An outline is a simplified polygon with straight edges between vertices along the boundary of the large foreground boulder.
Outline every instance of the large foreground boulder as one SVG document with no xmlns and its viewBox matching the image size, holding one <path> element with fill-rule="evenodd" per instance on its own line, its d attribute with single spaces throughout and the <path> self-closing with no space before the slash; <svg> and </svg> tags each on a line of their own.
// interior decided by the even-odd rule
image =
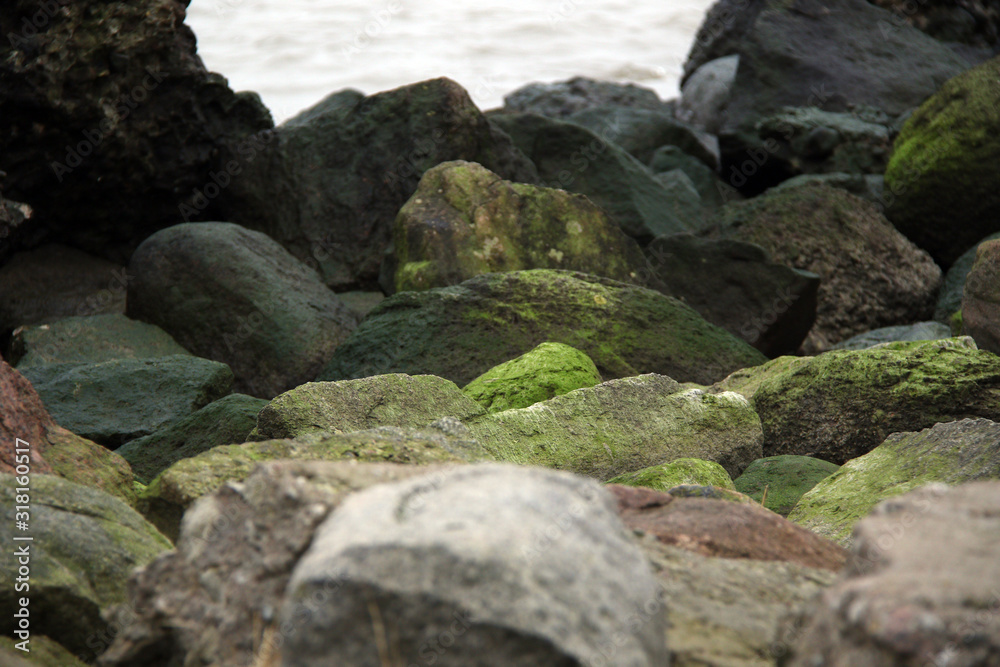
<svg viewBox="0 0 1000 667">
<path fill-rule="evenodd" d="M 376 307 L 348 339 L 335 352 L 317 380 L 339 380 L 396 372 L 437 375 L 463 386 L 495 365 L 525 353 L 544 341 L 558 342 L 573 346 L 591 357 L 603 378 L 610 379 L 652 372 L 664 374 L 681 381 L 710 383 L 739 368 L 760 364 L 766 358 L 746 343 L 710 324 L 683 303 L 654 291 L 588 275 L 564 271 L 536 270 L 479 276 L 452 287 L 397 294 Z"/>
</svg>

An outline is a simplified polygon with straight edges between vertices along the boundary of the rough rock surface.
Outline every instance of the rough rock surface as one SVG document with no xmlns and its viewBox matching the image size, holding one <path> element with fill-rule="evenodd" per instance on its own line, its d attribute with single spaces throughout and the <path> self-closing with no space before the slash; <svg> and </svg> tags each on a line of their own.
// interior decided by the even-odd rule
<svg viewBox="0 0 1000 667">
<path fill-rule="evenodd" d="M 976 482 L 949 489 L 934 485 L 885 502 L 857 525 L 851 558 L 838 580 L 798 616 L 805 623 L 789 659 L 780 663 L 787 667 L 803 667 L 820 664 L 845 665 L 893 665 L 915 667 L 946 662 L 951 665 L 990 665 L 1000 663 L 1000 561 L 996 556 L 997 535 L 1000 530 L 1000 481 Z"/>
<path fill-rule="evenodd" d="M 889 327 L 885 327 L 857 335 L 831 346 L 830 350 L 858 350 L 867 349 L 888 342 L 907 342 L 927 340 L 938 340 L 952 337 L 951 327 L 939 322 L 929 321 L 914 324 Z"/>
<path fill-rule="evenodd" d="M 623 474 L 610 479 L 607 483 L 626 486 L 643 487 L 665 492 L 679 485 L 688 485 L 711 486 L 730 489 L 735 489 L 732 479 L 727 471 L 716 462 L 693 458 L 681 458 L 668 463 L 649 467 L 635 472 Z"/>
<path fill-rule="evenodd" d="M 687 176 L 699 196 L 699 202 L 702 208 L 716 208 L 729 201 L 729 196 L 741 198 L 734 189 L 727 190 L 714 169 L 706 165 L 700 160 L 671 145 L 664 145 L 655 150 L 649 162 L 649 167 L 655 173 L 659 174 L 679 169 Z"/>
<path fill-rule="evenodd" d="M 228 364 L 233 370 L 236 391 L 267 399 L 314 378 L 337 346 L 356 325 L 356 316 L 321 282 L 316 272 L 301 263 L 270 237 L 230 223 L 186 223 L 161 230 L 142 243 L 130 261 L 129 271 L 135 276 L 128 289 L 128 316 L 156 324 L 172 335 L 183 347 L 200 356 Z"/>
<path fill-rule="evenodd" d="M 964 331 L 974 339 L 978 347 L 996 353 L 1000 353 L 1000 240 L 981 242 L 976 253 L 976 260 L 966 279 L 961 311 Z"/>
<path fill-rule="evenodd" d="M 980 479 L 1000 479 L 1000 424 L 986 419 L 965 419 L 935 425 L 922 431 L 893 433 L 883 443 L 867 454 L 847 462 L 838 472 L 821 481 L 802 497 L 789 518 L 819 534 L 846 544 L 856 523 L 871 512 L 879 502 L 931 483 L 959 484 Z"/>
<path fill-rule="evenodd" d="M 658 292 L 584 274 L 549 270 L 533 270 L 480 276 L 453 287 L 397 294 L 379 305 L 337 350 L 317 380 L 338 380 L 397 372 L 438 375 L 463 386 L 494 366 L 528 352 L 542 342 L 561 342 L 588 354 L 604 379 L 633 376 L 649 372 L 661 373 L 682 381 L 710 383 L 735 370 L 762 363 L 766 358 L 743 341 L 704 321 L 694 310 Z"/>
<path fill-rule="evenodd" d="M 686 78 L 681 90 L 681 97 L 677 105 L 676 116 L 680 119 L 713 134 L 717 134 L 725 121 L 725 109 L 729 101 L 739 62 L 739 56 L 734 54 L 706 62 L 692 72 L 691 76 Z"/>
<path fill-rule="evenodd" d="M 780 455 L 759 459 L 751 463 L 734 482 L 735 489 L 749 496 L 777 514 L 788 516 L 802 496 L 822 480 L 830 476 L 839 469 L 838 465 L 813 457 L 790 455 Z"/>
<path fill-rule="evenodd" d="M 961 309 L 965 284 L 969 273 L 975 263 L 978 247 L 984 242 L 1000 239 L 1000 231 L 986 237 L 964 253 L 950 266 L 945 275 L 939 294 L 933 319 L 939 322 L 948 323 L 953 315 Z"/>
<path fill-rule="evenodd" d="M 55 641 L 43 635 L 32 634 L 29 641 L 30 655 L 14 647 L 19 640 L 8 637 L 0 637 L 0 662 L 6 667 L 86 667 L 86 663 L 81 660 Z"/>
<path fill-rule="evenodd" d="M 655 111 L 663 111 L 670 108 L 653 90 L 633 84 L 622 84 L 596 80 L 583 77 L 575 77 L 566 81 L 551 83 L 531 83 L 504 96 L 504 112 L 527 112 L 559 119 L 563 119 L 577 112 L 591 108 L 610 105 Z"/>
<path fill-rule="evenodd" d="M 892 29 L 904 22 L 946 43 L 959 43 L 995 49 L 1000 45 L 1000 8 L 987 0 L 967 0 L 959 5 L 948 0 L 925 0 L 914 6 L 905 0 L 868 0 L 892 13 Z"/>
<path fill-rule="evenodd" d="M 493 413 L 467 422 L 472 434 L 497 460 L 556 468 L 591 476 L 603 481 L 624 473 L 634 472 L 681 458 L 699 458 L 717 462 L 734 478 L 752 461 L 761 456 L 758 418 L 746 400 L 734 393 L 711 395 L 696 389 L 684 390 L 674 381 L 662 375 L 650 374 L 609 381 L 591 388 L 580 389 L 522 409 Z"/>
</svg>

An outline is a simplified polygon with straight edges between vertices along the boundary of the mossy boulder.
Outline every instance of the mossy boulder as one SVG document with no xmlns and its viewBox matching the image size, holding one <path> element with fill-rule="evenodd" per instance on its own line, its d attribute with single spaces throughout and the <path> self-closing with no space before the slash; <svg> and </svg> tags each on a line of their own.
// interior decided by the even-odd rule
<svg viewBox="0 0 1000 667">
<path fill-rule="evenodd" d="M 732 479 L 723 467 L 716 462 L 693 458 L 681 458 L 668 463 L 649 467 L 638 471 L 617 476 L 607 481 L 611 484 L 619 484 L 627 486 L 645 487 L 666 492 L 675 487 L 683 485 L 711 486 L 735 490 Z"/>
<path fill-rule="evenodd" d="M 442 417 L 450 416 L 462 420 L 483 414 L 483 408 L 463 394 L 455 384 L 448 380 L 430 375 L 413 376 L 397 373 L 336 382 L 318 382 L 308 383 L 278 396 L 260 411 L 256 425 L 247 440 L 290 438 L 317 433 L 339 433 L 365 430 L 381 426 L 424 427 Z"/>
<path fill-rule="evenodd" d="M 889 327 L 885 327 L 854 336 L 831 347 L 831 350 L 856 350 L 867 349 L 884 343 L 929 340 L 937 340 L 952 337 L 951 327 L 936 321 L 928 321 L 914 324 Z"/>
<path fill-rule="evenodd" d="M 885 174 L 886 192 L 893 195 L 887 214 L 897 228 L 944 265 L 949 265 L 986 235 L 1000 230 L 1000 193 L 996 186 L 995 166 L 1000 162 L 1000 86 L 996 83 L 1000 74 L 1000 55 L 949 80 L 911 115 L 895 140 L 893 153 Z"/>
<path fill-rule="evenodd" d="M 1000 479 L 1000 424 L 987 419 L 965 419 L 938 424 L 918 432 L 896 432 L 869 453 L 845 463 L 837 472 L 821 481 L 803 496 L 789 515 L 789 519 L 818 533 L 843 544 L 849 543 L 854 525 L 882 501 L 931 483 L 959 484 L 982 479 Z"/>
<path fill-rule="evenodd" d="M 788 516 L 802 495 L 811 489 L 820 481 L 828 477 L 839 469 L 837 465 L 823 460 L 805 456 L 787 455 L 780 455 L 756 460 L 734 481 L 735 489 L 760 502 L 764 499 L 763 506 L 783 516 Z M 766 490 L 767 495 L 765 500 L 764 495 Z"/>
<path fill-rule="evenodd" d="M 56 476 L 36 475 L 31 478 L 29 531 L 16 533 L 33 537 L 31 542 L 13 542 L 15 523 L 16 489 L 20 486 L 13 475 L 0 474 L 0 538 L 6 546 L 0 553 L 0 573 L 17 573 L 20 565 L 13 544 L 29 548 L 30 590 L 30 632 L 59 638 L 59 642 L 74 654 L 93 660 L 96 656 L 93 643 L 107 628 L 101 617 L 101 610 L 126 601 L 126 581 L 133 568 L 144 565 L 169 548 L 171 544 L 150 524 L 124 502 L 101 491 L 73 483 Z M 16 591 L 12 584 L 0 587 L 0 634 L 13 636 L 17 599 L 26 593 Z"/>
<path fill-rule="evenodd" d="M 871 452 L 893 432 L 920 430 L 936 423 L 974 417 L 1000 420 L 1000 356 L 978 349 L 969 337 L 927 341 L 889 343 L 867 350 L 830 352 L 789 365 L 785 361 L 783 371 L 767 375 L 753 394 L 752 404 L 761 420 L 764 436 L 764 453 L 769 456 L 783 454 L 809 455 L 839 464 Z"/>
<path fill-rule="evenodd" d="M 649 372 L 665 374 L 683 381 L 711 383 L 738 369 L 762 363 L 766 358 L 751 346 L 708 322 L 680 301 L 648 289 L 579 273 L 541 269 L 479 276 L 456 286 L 396 294 L 374 309 L 351 336 L 336 351 L 318 380 L 340 380 L 388 373 L 433 374 L 464 386 L 492 367 L 526 353 L 542 342 L 563 342 L 589 355 L 604 379 L 627 377 Z"/>
<path fill-rule="evenodd" d="M 761 437 L 758 418 L 746 400 L 733 393 L 710 395 L 696 389 L 686 390 L 667 376 L 648 374 L 605 382 L 594 387 L 579 389 L 521 409 L 492 413 L 467 422 L 474 436 L 497 460 L 529 465 L 537 465 L 571 471 L 605 481 L 617 476 L 683 458 L 699 458 L 717 462 L 732 476 L 738 475 L 758 455 Z"/>
<path fill-rule="evenodd" d="M 480 274 L 538 268 L 566 269 L 632 282 L 645 262 L 637 243 L 624 234 L 606 213 L 582 195 L 527 184 L 511 183 L 476 163 L 453 161 L 439 165 L 425 172 L 413 196 L 402 207 L 393 226 L 393 249 L 383 268 L 383 286 L 389 293 L 454 285 Z"/>
<path fill-rule="evenodd" d="M 489 412 L 495 412 L 526 407 L 579 388 L 595 386 L 603 380 L 592 360 L 582 352 L 565 344 L 545 342 L 517 358 L 498 365 L 478 377 L 463 388 L 462 392 Z"/>
<path fill-rule="evenodd" d="M 209 404 L 190 415 L 160 431 L 128 442 L 114 452 L 129 462 L 138 481 L 146 485 L 161 472 L 177 461 L 193 456 L 217 446 L 244 442 L 249 432 L 255 427 L 258 413 L 267 405 L 267 401 L 242 394 L 231 394 Z"/>
</svg>

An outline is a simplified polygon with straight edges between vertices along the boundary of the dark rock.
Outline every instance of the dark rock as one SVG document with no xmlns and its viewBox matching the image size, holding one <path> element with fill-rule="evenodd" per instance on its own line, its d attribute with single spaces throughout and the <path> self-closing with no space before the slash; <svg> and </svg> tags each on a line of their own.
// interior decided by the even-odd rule
<svg viewBox="0 0 1000 667">
<path fill-rule="evenodd" d="M 670 108 L 653 90 L 632 84 L 622 84 L 600 81 L 582 77 L 576 77 L 563 82 L 529 84 L 505 96 L 503 110 L 508 112 L 531 113 L 558 119 L 564 119 L 577 112 L 595 107 L 611 105 L 630 108 L 664 112 Z"/>
<path fill-rule="evenodd" d="M 860 198 L 875 204 L 880 213 L 885 213 L 884 180 L 883 176 L 876 174 L 855 174 L 834 172 L 822 174 L 803 174 L 793 177 L 770 189 L 769 192 L 798 187 L 812 183 L 819 183 L 844 190 Z"/>
<path fill-rule="evenodd" d="M 675 146 L 660 146 L 653 154 L 649 162 L 649 166 L 652 171 L 658 173 L 667 173 L 678 169 L 687 175 L 699 195 L 702 206 L 715 208 L 735 199 L 743 199 L 736 190 L 725 186 L 719 178 L 715 171 L 696 158 L 692 157 Z"/>
<path fill-rule="evenodd" d="M 941 41 L 962 43 L 992 51 L 1000 49 L 1000 8 L 988 0 L 968 0 L 958 3 L 948 0 L 925 0 L 915 3 L 904 0 L 868 0 L 874 4 L 889 11 L 893 17 L 885 25 L 885 30 L 893 30 L 904 24 L 914 27 Z"/>
<path fill-rule="evenodd" d="M 1000 239 L 1000 231 L 986 237 L 959 257 L 946 272 L 939 294 L 933 319 L 939 322 L 948 323 L 953 315 L 961 309 L 965 286 L 967 277 L 975 262 L 978 248 L 983 242 Z"/>
<path fill-rule="evenodd" d="M 687 81 L 706 63 L 738 53 L 741 41 L 761 12 L 768 4 L 768 0 L 717 0 L 708 11 L 696 35 L 683 69 L 682 83 L 686 85 Z"/>
<path fill-rule="evenodd" d="M 0 266 L 4 265 L 15 247 L 24 243 L 23 238 L 27 236 L 26 232 L 30 230 L 31 224 L 25 224 L 34 215 L 34 211 L 29 205 L 22 202 L 15 202 L 4 198 L 0 189 Z M 2 182 L 5 172 L 0 171 L 0 182 Z"/>
<path fill-rule="evenodd" d="M 964 296 L 962 302 L 962 318 L 964 330 L 975 340 L 979 348 L 1000 354 L 1000 239 L 982 243 L 978 246 L 975 263 L 969 273 L 965 283 Z"/>
</svg>

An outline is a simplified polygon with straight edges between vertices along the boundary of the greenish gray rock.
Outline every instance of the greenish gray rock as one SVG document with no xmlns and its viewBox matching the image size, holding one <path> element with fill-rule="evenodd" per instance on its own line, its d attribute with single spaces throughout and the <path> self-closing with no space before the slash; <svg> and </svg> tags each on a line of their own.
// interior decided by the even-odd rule
<svg viewBox="0 0 1000 667">
<path fill-rule="evenodd" d="M 359 320 L 365 316 L 380 303 L 385 299 L 385 295 L 380 291 L 351 291 L 337 293 L 337 297 L 346 305 L 357 314 Z"/>
<path fill-rule="evenodd" d="M 788 516 L 802 495 L 814 487 L 817 483 L 835 473 L 841 466 L 813 457 L 790 455 L 780 455 L 755 460 L 734 482 L 735 488 L 758 502 L 763 501 L 765 507 L 783 516 Z"/>
<path fill-rule="evenodd" d="M 959 257 L 946 272 L 939 294 L 933 320 L 948 324 L 955 313 L 961 310 L 964 289 L 967 277 L 975 262 L 978 248 L 983 242 L 1000 239 L 1000 231 L 986 237 Z"/>
<path fill-rule="evenodd" d="M 16 330 L 11 341 L 11 363 L 17 368 L 50 363 L 92 363 L 125 358 L 146 358 L 190 354 L 168 334 L 157 326 L 132 320 L 120 313 L 67 318 L 48 324 L 27 326 Z"/>
<path fill-rule="evenodd" d="M 821 174 L 802 174 L 792 177 L 771 189 L 778 190 L 798 187 L 810 183 L 821 183 L 844 190 L 860 198 L 875 204 L 879 211 L 883 213 L 885 208 L 884 185 L 884 176 L 875 174 L 825 173 Z"/>
<path fill-rule="evenodd" d="M 653 371 L 686 381 L 712 383 L 735 370 L 764 362 L 765 357 L 746 343 L 705 321 L 691 308 L 656 291 L 577 273 L 547 269 L 478 276 L 457 286 L 396 294 L 378 306 L 337 350 L 317 380 L 337 380 L 399 372 L 411 374 L 434 374 L 464 386 L 492 367 L 528 352 L 542 342 L 561 342 L 589 355 L 605 380 Z"/>
<path fill-rule="evenodd" d="M 974 417 L 1000 420 L 1000 356 L 978 349 L 968 337 L 933 341 L 888 343 L 872 349 L 856 351 L 834 351 L 800 361 L 774 374 L 761 370 L 766 376 L 753 395 L 752 404 L 762 422 L 765 455 L 791 454 L 808 455 L 841 464 L 870 452 L 894 432 L 919 430 L 939 423 Z"/>
<path fill-rule="evenodd" d="M 697 389 L 683 390 L 674 380 L 661 375 L 649 374 L 606 382 L 591 388 L 579 389 L 526 408 L 489 414 L 467 422 L 472 434 L 497 460 L 567 470 L 605 481 L 617 476 L 683 458 L 698 458 L 717 462 L 734 478 L 755 458 L 759 458 L 761 435 L 757 415 L 743 397 L 733 393 L 707 394 Z"/>
<path fill-rule="evenodd" d="M 586 354 L 565 344 L 545 342 L 519 357 L 492 368 L 472 381 L 462 389 L 463 394 L 476 401 L 488 412 L 498 412 L 510 409 L 523 408 L 579 388 L 590 387 L 600 383 L 602 379 L 593 362 Z"/>
<path fill-rule="evenodd" d="M 30 653 L 26 653 L 15 647 L 19 640 L 13 638 L 0 636 L 0 663 L 7 667 L 86 667 L 86 663 L 82 661 L 57 642 L 43 635 L 32 634 L 26 647 L 30 649 Z"/>
<path fill-rule="evenodd" d="M 656 149 L 649 161 L 649 167 L 655 173 L 668 172 L 679 169 L 687 175 L 699 195 L 702 205 L 709 207 L 718 207 L 731 200 L 723 195 L 723 184 L 717 175 L 716 171 L 697 158 L 689 155 L 675 145 L 664 145 Z M 736 197 L 741 198 L 737 193 Z"/>
<path fill-rule="evenodd" d="M 454 285 L 480 274 L 539 268 L 574 270 L 633 283 L 645 260 L 638 245 L 618 228 L 607 214 L 583 196 L 559 190 L 509 182 L 476 163 L 454 161 L 439 165 L 425 172 L 415 193 L 403 206 L 394 222 L 392 251 L 383 264 L 383 287 L 388 293 Z"/>
<path fill-rule="evenodd" d="M 274 240 L 263 234 L 231 223 L 215 222 L 181 224 L 160 231 L 145 240 L 132 256 L 129 269 L 134 276 L 128 291 L 128 316 L 158 325 L 194 354 L 228 364 L 234 373 L 236 391 L 267 399 L 314 378 L 335 348 L 357 324 L 357 317 L 321 281 L 317 273 L 300 262 Z"/>
<path fill-rule="evenodd" d="M 654 177 L 667 193 L 672 203 L 670 210 L 677 217 L 690 220 L 702 220 L 707 218 L 705 207 L 702 202 L 701 196 L 694 184 L 684 171 L 680 169 L 675 169 L 670 171 L 656 173 Z"/>
<path fill-rule="evenodd" d="M 931 483 L 955 485 L 982 479 L 1000 479 L 1000 424 L 988 419 L 965 419 L 935 425 L 918 432 L 893 433 L 871 452 L 847 462 L 835 473 L 821 481 L 803 496 L 789 515 L 789 519 L 820 534 L 843 544 L 849 544 L 854 525 L 874 509 L 882 501 Z"/>
<path fill-rule="evenodd" d="M 297 437 L 302 435 L 359 431 L 381 426 L 424 427 L 440 418 L 450 416 L 462 420 L 483 414 L 483 408 L 463 394 L 455 384 L 448 380 L 430 375 L 411 376 L 399 373 L 335 382 L 311 382 L 276 397 L 260 411 L 255 427 L 248 437 L 249 441 Z"/>
<path fill-rule="evenodd" d="M 975 262 L 969 273 L 965 285 L 961 311 L 961 319 L 963 331 L 973 338 L 981 349 L 1000 354 L 1000 240 L 982 242 L 977 249 Z"/>
<path fill-rule="evenodd" d="M 144 565 L 171 547 L 168 541 L 133 509 L 120 500 L 93 488 L 85 487 L 51 475 L 31 476 L 28 530 L 15 532 L 15 511 L 19 485 L 13 475 L 0 475 L 0 538 L 6 546 L 0 553 L 0 570 L 8 580 L 0 589 L 0 611 L 3 619 L 0 631 L 3 635 L 14 636 L 15 620 L 13 615 L 22 596 L 29 596 L 30 633 L 58 637 L 59 642 L 70 651 L 91 661 L 96 657 L 94 639 L 108 630 L 101 617 L 102 610 L 126 600 L 126 580 L 133 568 Z M 16 592 L 13 581 L 15 572 L 29 579 L 30 591 Z M 33 541 L 13 542 L 14 535 L 33 537 Z M 19 549 L 26 550 L 28 563 L 14 553 Z"/>
<path fill-rule="evenodd" d="M 900 341 L 904 342 L 928 340 L 937 340 L 952 337 L 951 328 L 947 325 L 934 321 L 930 321 L 907 325 L 886 327 L 861 334 L 831 346 L 830 350 L 856 350 L 867 349 L 883 343 Z"/>
<path fill-rule="evenodd" d="M 1000 194 L 990 169 L 984 167 L 1000 163 L 1000 88 L 995 84 L 1000 72 L 1000 55 L 949 80 L 908 119 L 895 141 L 893 154 L 885 173 L 886 191 L 895 196 L 887 214 L 897 228 L 944 265 L 949 265 L 985 236 L 1000 229 Z"/>
<path fill-rule="evenodd" d="M 735 489 L 732 479 L 723 467 L 716 462 L 693 458 L 681 458 L 668 463 L 649 467 L 635 472 L 623 474 L 610 479 L 607 483 L 650 488 L 668 493 L 672 488 L 682 485 L 710 486 L 731 489 Z"/>
<path fill-rule="evenodd" d="M 129 441 L 114 451 L 130 464 L 137 480 L 146 485 L 161 472 L 177 461 L 196 455 L 220 445 L 241 443 L 247 440 L 247 434 L 255 427 L 258 413 L 267 405 L 267 401 L 242 394 L 231 394 L 213 402 L 166 428 L 149 435 Z"/>
<path fill-rule="evenodd" d="M 643 86 L 603 81 L 578 76 L 565 81 L 549 83 L 530 83 L 504 96 L 504 112 L 527 112 L 559 119 L 563 119 L 582 110 L 609 105 L 663 112 L 669 110 L 670 106 L 659 98 L 656 92 Z"/>
<path fill-rule="evenodd" d="M 172 355 L 163 357 L 140 359 L 120 359 L 96 363 L 74 363 L 33 366 L 21 370 L 25 377 L 31 382 L 55 421 L 73 433 L 113 448 L 135 438 L 145 436 L 162 429 L 229 393 L 232 387 L 233 378 L 231 370 L 224 364 L 188 355 Z"/>
</svg>

